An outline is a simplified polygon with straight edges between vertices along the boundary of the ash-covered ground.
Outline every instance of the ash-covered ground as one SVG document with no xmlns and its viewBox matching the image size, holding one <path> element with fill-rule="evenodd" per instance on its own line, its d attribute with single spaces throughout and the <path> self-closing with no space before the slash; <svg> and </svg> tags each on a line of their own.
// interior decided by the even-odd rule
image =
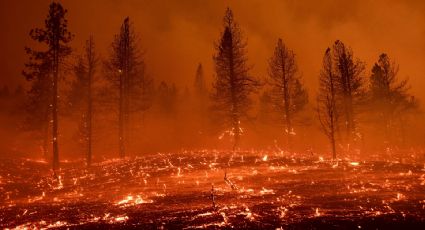
<svg viewBox="0 0 425 230">
<path fill-rule="evenodd" d="M 424 163 L 417 160 L 407 161 L 397 159 L 385 161 L 370 160 L 364 161 L 345 159 L 331 161 L 316 155 L 291 155 L 280 152 L 250 152 L 189 151 L 176 153 L 153 154 L 141 157 L 105 161 L 86 168 L 82 162 L 63 162 L 61 170 L 54 174 L 47 162 L 27 159 L 0 159 L 0 228 L 96 228 L 183 229 L 204 228 L 211 229 L 222 228 L 281 229 L 425 229 L 425 174 Z"/>
</svg>

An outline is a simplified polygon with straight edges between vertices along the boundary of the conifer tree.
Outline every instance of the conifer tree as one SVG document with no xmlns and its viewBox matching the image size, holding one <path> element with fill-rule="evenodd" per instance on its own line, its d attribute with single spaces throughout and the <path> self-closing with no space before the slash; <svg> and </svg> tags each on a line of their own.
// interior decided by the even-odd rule
<svg viewBox="0 0 425 230">
<path fill-rule="evenodd" d="M 280 115 L 281 119 L 280 120 L 283 125 L 287 139 L 288 149 L 291 144 L 291 136 L 295 134 L 293 127 L 293 121 L 297 112 L 301 111 L 308 102 L 308 95 L 303 85 L 299 76 L 297 76 L 297 66 L 294 52 L 287 47 L 283 42 L 282 39 L 279 38 L 273 54 L 269 61 L 269 75 L 268 82 L 271 88 L 270 91 L 271 101 L 276 112 Z"/>
<path fill-rule="evenodd" d="M 318 118 L 320 122 L 322 130 L 329 140 L 331 147 L 333 159 L 336 159 L 336 133 L 338 130 L 338 122 L 339 112 L 337 106 L 337 89 L 336 87 L 337 77 L 334 73 L 333 69 L 334 69 L 331 51 L 328 47 L 325 53 L 323 60 L 322 68 L 319 77 L 319 92 L 317 98 L 317 112 Z"/>
<path fill-rule="evenodd" d="M 373 124 L 378 127 L 378 130 L 381 130 L 383 134 L 385 143 L 395 143 L 394 136 L 402 130 L 403 130 L 404 122 L 400 122 L 402 117 L 406 115 L 409 111 L 413 111 L 417 107 L 417 103 L 413 96 L 409 94 L 408 79 L 400 80 L 398 77 L 399 66 L 395 62 L 391 60 L 387 54 L 384 53 L 379 56 L 379 60 L 375 64 L 372 69 L 372 73 L 370 77 L 370 88 L 369 92 L 370 102 L 373 119 Z"/>
<path fill-rule="evenodd" d="M 206 119 L 205 119 L 208 106 L 208 91 L 204 75 L 203 67 L 201 63 L 199 63 L 199 64 L 196 71 L 194 83 L 194 94 L 195 96 L 193 102 L 195 107 L 196 115 L 198 119 L 199 124 L 198 125 L 198 132 L 201 133 L 205 131 Z"/>
<path fill-rule="evenodd" d="M 93 38 L 91 37 L 86 42 L 84 55 L 78 58 L 77 62 L 74 68 L 74 72 L 76 77 L 71 86 L 71 91 L 69 97 L 69 102 L 76 112 L 78 112 L 80 119 L 79 137 L 84 147 L 87 167 L 91 165 L 92 158 L 93 126 L 93 97 L 94 93 L 93 92 L 94 76 L 96 71 L 98 60 L 95 51 L 95 46 Z"/>
<path fill-rule="evenodd" d="M 249 68 L 247 64 L 246 49 L 246 44 L 242 37 L 242 33 L 238 25 L 234 20 L 232 10 L 227 8 L 224 18 L 224 30 L 220 40 L 216 46 L 216 51 L 214 58 L 216 77 L 213 86 L 212 98 L 213 102 L 213 108 L 222 124 L 227 128 L 233 137 L 233 149 L 235 150 L 239 143 L 240 137 L 242 133 L 241 123 L 242 119 L 246 118 L 252 102 L 249 95 L 254 91 L 257 84 L 253 77 L 249 76 Z"/>
<path fill-rule="evenodd" d="M 152 80 L 149 76 L 145 74 L 145 66 L 140 49 L 140 45 L 129 18 L 127 16 L 122 25 L 119 34 L 115 36 L 112 46 L 112 50 L 110 57 L 105 66 L 114 92 L 116 93 L 116 101 L 118 105 L 118 133 L 119 153 L 120 157 L 125 157 L 127 150 L 132 143 L 133 137 L 130 137 L 134 127 L 131 122 L 135 122 L 135 114 L 147 110 L 151 104 Z"/>
<path fill-rule="evenodd" d="M 41 108 L 38 109 L 46 109 L 43 103 L 49 103 L 51 115 L 52 125 L 53 169 L 57 169 L 59 166 L 59 158 L 58 129 L 59 131 L 58 122 L 58 90 L 59 76 L 64 58 L 70 54 L 71 49 L 67 44 L 72 40 L 73 36 L 68 30 L 68 22 L 65 17 L 67 12 L 60 3 L 52 2 L 50 5 L 48 15 L 46 19 L 44 28 L 38 28 L 31 30 L 30 35 L 31 38 L 36 41 L 47 45 L 48 49 L 44 51 L 38 51 L 28 48 L 25 49 L 30 56 L 30 62 L 25 66 L 33 71 L 24 73 L 27 78 L 31 78 L 32 73 L 44 73 L 42 74 L 36 74 L 32 77 L 41 77 L 34 82 L 41 83 L 38 89 L 32 88 L 36 90 L 45 91 L 50 100 L 43 100 Z M 47 77 L 45 77 L 51 74 L 51 78 Z M 44 75 L 43 79 L 40 78 Z"/>
<path fill-rule="evenodd" d="M 344 45 L 341 41 L 337 40 L 332 47 L 333 57 L 333 67 L 336 78 L 335 86 L 337 90 L 338 107 L 341 111 L 341 117 L 340 121 L 342 122 L 345 132 L 345 142 L 348 146 L 356 140 L 359 139 L 358 121 L 357 116 L 359 112 L 359 106 L 363 104 L 365 99 L 364 75 L 365 65 L 362 61 L 354 58 L 353 52 L 350 48 Z"/>
</svg>

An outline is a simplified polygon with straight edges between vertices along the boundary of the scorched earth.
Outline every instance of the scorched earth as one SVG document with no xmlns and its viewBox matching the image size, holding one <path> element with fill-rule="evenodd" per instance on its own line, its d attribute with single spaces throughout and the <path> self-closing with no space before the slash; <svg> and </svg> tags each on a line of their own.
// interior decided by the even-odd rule
<svg viewBox="0 0 425 230">
<path fill-rule="evenodd" d="M 282 152 L 259 152 L 183 151 L 178 153 L 160 153 L 120 160 L 107 160 L 86 168 L 81 161 L 71 162 L 62 162 L 61 170 L 54 174 L 47 162 L 28 159 L 1 159 L 0 164 L 0 228 L 95 228 L 190 229 L 194 228 L 315 229 L 386 229 L 390 228 L 425 229 L 425 172 L 423 160 L 408 158 L 395 158 L 387 161 L 370 159 L 363 161 L 345 158 L 334 161 L 312 154 L 290 154 Z"/>
</svg>

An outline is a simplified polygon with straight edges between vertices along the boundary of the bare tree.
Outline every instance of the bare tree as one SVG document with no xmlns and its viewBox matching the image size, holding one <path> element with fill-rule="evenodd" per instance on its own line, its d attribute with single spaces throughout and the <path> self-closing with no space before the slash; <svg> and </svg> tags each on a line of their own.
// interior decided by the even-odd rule
<svg viewBox="0 0 425 230">
<path fill-rule="evenodd" d="M 273 54 L 269 61 L 269 75 L 268 82 L 271 87 L 270 94 L 272 103 L 274 108 L 281 116 L 281 121 L 283 124 L 287 138 L 288 149 L 291 145 L 291 136 L 295 134 L 293 127 L 293 118 L 295 114 L 303 109 L 308 102 L 308 94 L 301 82 L 300 77 L 296 75 L 297 73 L 297 65 L 295 59 L 295 55 L 293 51 L 287 48 L 281 39 L 279 38 Z"/>
<path fill-rule="evenodd" d="M 323 60 L 322 68 L 320 73 L 319 80 L 319 92 L 317 98 L 317 112 L 318 118 L 320 122 L 322 130 L 329 140 L 331 146 L 333 159 L 336 159 L 336 135 L 338 123 L 337 95 L 336 86 L 337 78 L 334 74 L 333 67 L 334 69 L 332 57 L 331 50 L 328 48 L 325 53 Z"/>
<path fill-rule="evenodd" d="M 72 40 L 73 36 L 68 30 L 67 26 L 68 22 L 65 18 L 67 12 L 60 3 L 54 2 L 50 4 L 49 11 L 44 28 L 38 28 L 31 30 L 30 35 L 32 39 L 45 44 L 48 46 L 48 50 L 43 53 L 38 54 L 45 56 L 43 60 L 48 60 L 50 67 L 50 71 L 52 75 L 51 82 L 51 93 L 52 101 L 51 99 L 52 125 L 52 134 L 53 156 L 53 169 L 57 169 L 59 166 L 59 157 L 58 134 L 58 83 L 61 63 L 66 56 L 70 54 L 71 50 L 67 44 Z M 27 48 L 27 52 L 34 54 L 37 52 Z"/>
<path fill-rule="evenodd" d="M 257 83 L 248 73 L 249 69 L 247 65 L 246 51 L 245 50 L 246 44 L 242 39 L 242 34 L 238 24 L 234 21 L 233 14 L 230 8 L 227 8 L 224 18 L 224 30 L 220 40 L 216 46 L 216 53 L 214 57 L 216 76 L 213 86 L 212 101 L 213 99 L 213 108 L 219 117 L 220 121 L 226 128 L 230 128 L 229 132 L 233 137 L 233 150 L 237 147 L 242 133 L 241 124 L 241 119 L 245 118 L 252 102 L 249 95 L 254 91 Z"/>
<path fill-rule="evenodd" d="M 359 136 L 356 121 L 357 121 L 356 116 L 359 112 L 358 107 L 364 100 L 365 93 L 364 86 L 364 76 L 365 64 L 358 59 L 354 58 L 351 48 L 345 46 L 341 41 L 337 40 L 334 44 L 332 48 L 334 65 L 334 73 L 337 78 L 335 85 L 338 97 L 338 107 L 342 109 L 342 117 L 341 121 L 345 130 L 345 139 L 347 146 Z"/>
</svg>

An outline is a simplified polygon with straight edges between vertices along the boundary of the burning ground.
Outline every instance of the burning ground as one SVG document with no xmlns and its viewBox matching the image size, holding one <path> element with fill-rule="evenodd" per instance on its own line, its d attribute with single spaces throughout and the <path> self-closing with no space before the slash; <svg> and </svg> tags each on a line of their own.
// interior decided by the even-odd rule
<svg viewBox="0 0 425 230">
<path fill-rule="evenodd" d="M 334 163 L 316 155 L 292 155 L 280 152 L 241 152 L 198 151 L 188 152 L 155 154 L 123 160 L 110 160 L 98 163 L 87 169 L 79 162 L 63 162 L 61 171 L 53 175 L 49 163 L 28 159 L 2 159 L 0 163 L 0 228 L 130 228 L 134 227 L 147 229 L 163 227 L 168 229 L 217 228 L 261 228 L 265 229 L 348 228 L 356 229 L 365 228 L 425 228 L 425 165 L 411 162 L 423 162 L 416 159 L 406 160 L 379 161 L 375 160 L 357 161 L 344 158 Z"/>
</svg>

